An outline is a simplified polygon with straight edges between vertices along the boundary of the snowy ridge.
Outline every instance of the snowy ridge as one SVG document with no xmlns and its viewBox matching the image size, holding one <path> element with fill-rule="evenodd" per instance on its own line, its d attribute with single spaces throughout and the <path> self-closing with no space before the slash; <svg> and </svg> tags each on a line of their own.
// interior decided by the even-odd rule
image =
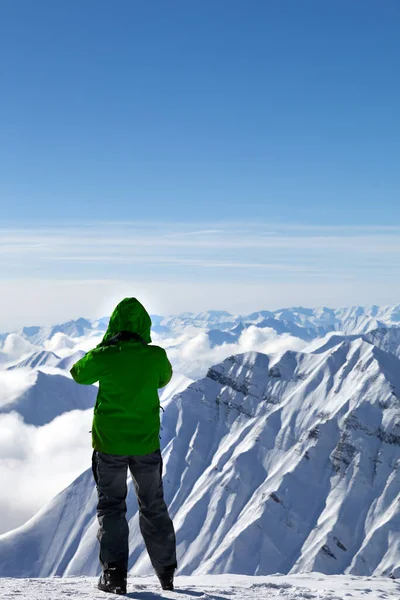
<svg viewBox="0 0 400 600">
<path fill-rule="evenodd" d="M 366 340 L 382 349 L 387 352 L 394 354 L 400 359 L 400 325 L 399 327 L 385 328 L 381 328 L 367 333 L 363 336 Z"/>
<path fill-rule="evenodd" d="M 80 337 L 89 334 L 93 329 L 93 323 L 87 319 L 81 318 L 76 320 L 72 320 L 62 324 L 48 327 L 42 326 L 24 327 L 16 333 L 23 338 L 28 340 L 33 344 L 38 345 L 42 344 L 45 340 L 50 339 L 57 333 L 62 333 L 72 337 Z"/>
<path fill-rule="evenodd" d="M 8 370 L 13 370 L 17 368 L 30 368 L 34 369 L 43 366 L 51 366 L 56 367 L 60 360 L 60 357 L 53 352 L 43 350 L 41 351 L 35 352 L 29 355 L 25 358 L 15 364 L 8 367 Z"/>
<path fill-rule="evenodd" d="M 312 309 L 296 307 L 271 311 L 260 311 L 245 315 L 232 315 L 225 311 L 209 311 L 202 313 L 185 313 L 159 320 L 159 325 L 171 331 L 180 331 L 192 326 L 208 330 L 213 329 L 228 331 L 240 325 L 255 325 L 259 327 L 271 327 L 279 333 L 287 333 L 308 340 L 314 337 L 320 337 L 331 331 L 340 331 L 346 334 L 361 334 L 382 327 L 400 326 L 400 305 L 383 307 L 359 307 L 361 306 L 333 309 L 324 307 Z"/>
<path fill-rule="evenodd" d="M 355 335 L 329 334 L 323 338 L 315 340 L 306 348 L 307 351 L 311 351 L 317 353 L 323 353 L 342 342 L 348 341 L 349 342 L 357 339 L 361 339 L 383 350 L 400 358 L 400 327 L 393 327 L 389 328 L 382 328 L 371 331 L 361 335 L 353 334 Z"/>
<path fill-rule="evenodd" d="M 339 573 L 394 576 L 400 575 L 399 478 L 400 452 L 400 361 L 362 339 L 340 341 L 323 353 L 286 352 L 282 357 L 251 352 L 233 356 L 210 369 L 206 377 L 194 383 L 168 401 L 163 421 L 164 488 L 177 533 L 180 574 L 233 573 L 256 575 L 318 571 L 330 574 Z M 96 497 L 91 472 L 87 470 L 23 527 L 0 536 L 0 576 L 30 577 L 54 575 L 95 575 L 98 571 L 95 507 Z M 130 565 L 133 574 L 145 575 L 152 572 L 138 529 L 136 500 L 130 483 L 127 502 L 130 525 Z M 39 546 L 43 559 L 38 563 L 36 551 Z"/>
<path fill-rule="evenodd" d="M 25 423 L 40 426 L 48 423 L 58 416 L 74 409 L 86 410 L 94 406 L 98 390 L 96 386 L 77 386 L 73 380 L 60 372 L 48 373 L 38 369 L 25 369 L 22 389 L 18 390 L 6 403 L 0 404 L 0 414 L 14 411 L 21 415 Z M 17 370 L 12 370 L 10 375 L 18 375 Z"/>
<path fill-rule="evenodd" d="M 78 350 L 72 354 L 67 356 L 66 357 L 61 359 L 57 362 L 55 366 L 61 370 L 70 371 L 73 365 L 85 355 L 85 352 Z"/>
</svg>

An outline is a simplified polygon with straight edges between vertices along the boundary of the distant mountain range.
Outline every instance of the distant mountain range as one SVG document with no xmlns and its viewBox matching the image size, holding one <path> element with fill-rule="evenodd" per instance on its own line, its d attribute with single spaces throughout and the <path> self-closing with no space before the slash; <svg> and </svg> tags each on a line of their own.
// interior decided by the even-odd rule
<svg viewBox="0 0 400 600">
<path fill-rule="evenodd" d="M 211 344 L 236 341 L 243 329 L 252 325 L 262 328 L 268 327 L 274 329 L 278 334 L 287 333 L 307 341 L 323 336 L 332 331 L 339 331 L 347 335 L 362 334 L 381 328 L 400 327 L 400 304 L 382 307 L 375 306 L 367 307 L 356 306 L 347 308 L 331 309 L 326 307 L 311 309 L 298 307 L 268 311 L 260 311 L 245 315 L 233 315 L 229 312 L 212 310 L 199 313 L 183 313 L 179 315 L 167 317 L 152 315 L 153 331 L 161 335 L 174 335 L 188 329 L 201 329 L 210 332 Z M 81 318 L 53 326 L 41 326 L 25 327 L 14 333 L 38 347 L 58 333 L 75 338 L 102 334 L 107 327 L 108 317 L 96 320 L 92 320 Z M 3 345 L 9 333 L 1 333 L 0 338 L 0 349 Z M 227 334 L 218 336 L 218 331 Z"/>
</svg>

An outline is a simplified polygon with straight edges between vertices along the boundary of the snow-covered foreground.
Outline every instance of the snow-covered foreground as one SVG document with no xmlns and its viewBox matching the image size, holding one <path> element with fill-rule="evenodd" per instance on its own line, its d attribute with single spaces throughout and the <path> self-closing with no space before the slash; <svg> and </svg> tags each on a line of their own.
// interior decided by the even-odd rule
<svg viewBox="0 0 400 600">
<path fill-rule="evenodd" d="M 192 600 L 196 598 L 208 600 L 255 600 L 263 599 L 268 600 L 276 598 L 288 600 L 379 600 L 397 600 L 400 596 L 400 582 L 386 578 L 342 576 L 324 576 L 318 573 L 306 575 L 286 576 L 279 575 L 263 577 L 231 575 L 186 576 L 176 577 L 176 588 L 174 592 L 162 591 L 155 577 L 142 578 L 136 577 L 128 579 L 128 591 L 125 597 L 140 600 L 157 600 L 177 598 L 181 600 Z M 104 600 L 110 596 L 96 589 L 96 578 L 81 578 L 0 579 L 1 598 L 5 600 L 18 598 L 22 600 L 61 600 L 62 598 Z"/>
</svg>

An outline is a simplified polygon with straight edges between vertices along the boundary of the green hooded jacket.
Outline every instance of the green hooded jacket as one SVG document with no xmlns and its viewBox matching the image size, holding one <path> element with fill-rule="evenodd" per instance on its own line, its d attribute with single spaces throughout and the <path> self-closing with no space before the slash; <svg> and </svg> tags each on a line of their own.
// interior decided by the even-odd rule
<svg viewBox="0 0 400 600">
<path fill-rule="evenodd" d="M 151 341 L 150 333 L 151 321 L 149 314 L 136 298 L 125 298 L 115 309 L 110 319 L 108 328 L 101 343 L 74 364 L 70 372 L 73 378 L 77 383 L 89 385 L 99 381 L 99 389 L 95 406 L 92 430 L 92 444 L 94 449 L 103 453 L 121 455 L 142 455 L 151 453 L 160 447 L 159 433 L 160 429 L 160 408 L 158 389 L 164 387 L 172 378 L 172 368 L 164 349 L 158 346 L 148 345 Z"/>
</svg>

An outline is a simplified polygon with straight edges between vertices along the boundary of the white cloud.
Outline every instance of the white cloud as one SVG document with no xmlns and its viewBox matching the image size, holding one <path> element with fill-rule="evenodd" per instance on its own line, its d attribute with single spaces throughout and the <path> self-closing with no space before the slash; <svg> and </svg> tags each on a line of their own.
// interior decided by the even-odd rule
<svg viewBox="0 0 400 600">
<path fill-rule="evenodd" d="M 10 371 L 0 370 L 0 407 L 4 407 L 18 397 L 34 383 L 36 379 L 36 372 L 28 369 L 16 369 Z"/>
<path fill-rule="evenodd" d="M 14 333 L 10 333 L 6 338 L 4 342 L 2 350 L 7 356 L 9 360 L 16 358 L 20 358 L 25 355 L 33 352 L 38 349 L 24 338 L 21 336 Z"/>
<path fill-rule="evenodd" d="M 21 417 L 15 413 L 0 415 L 0 477 L 1 485 L 0 508 L 0 534 L 23 523 L 90 465 L 91 452 L 89 431 L 91 427 L 92 411 L 72 411 L 59 416 L 50 423 L 39 428 L 23 423 Z"/>
<path fill-rule="evenodd" d="M 57 332 L 51 339 L 44 342 L 44 346 L 46 350 L 51 351 L 60 356 L 70 353 L 70 350 L 74 349 L 75 345 L 75 341 L 71 338 L 65 334 L 61 332 Z"/>
<path fill-rule="evenodd" d="M 243 331 L 237 343 L 227 344 L 211 347 L 209 341 L 208 335 L 203 331 L 195 335 L 183 335 L 179 338 L 179 342 L 173 347 L 173 341 L 160 339 L 159 343 L 168 349 L 168 355 L 175 369 L 190 378 L 197 379 L 205 376 L 209 367 L 222 361 L 229 356 L 252 350 L 270 354 L 284 352 L 288 350 L 302 350 L 308 343 L 287 334 L 279 335 L 271 328 L 259 328 L 252 326 Z"/>
<path fill-rule="evenodd" d="M 74 352 L 81 351 L 87 352 L 99 344 L 103 337 L 103 334 L 99 334 L 89 335 L 86 337 L 73 338 L 61 332 L 57 332 L 51 339 L 45 341 L 43 345 L 46 350 L 51 351 L 61 357 L 66 357 Z"/>
<path fill-rule="evenodd" d="M 25 229 L 0 228 L 0 258 L 6 266 L 11 253 L 14 261 L 20 259 L 20 272 L 26 274 L 29 263 L 34 260 L 36 269 L 41 266 L 47 269 L 51 268 L 51 263 L 91 263 L 95 261 L 130 263 L 140 262 L 160 264 L 168 261 L 187 266 L 209 263 L 216 268 L 232 263 L 275 265 L 285 264 L 286 269 L 302 265 L 305 271 L 307 266 L 319 267 L 324 259 L 353 252 L 355 257 L 347 256 L 348 261 L 383 254 L 400 254 L 400 227 L 307 227 L 281 224 L 272 232 L 268 223 L 235 225 L 226 225 L 221 229 L 207 228 L 196 230 L 169 223 L 161 225 L 153 224 L 140 227 L 127 224 L 118 224 L 105 225 L 96 223 L 91 227 L 64 227 Z M 312 265 L 306 265 L 302 259 L 312 260 Z M 345 265 L 337 264 L 336 269 L 342 271 Z M 259 260 L 253 260 L 256 253 Z"/>
</svg>

